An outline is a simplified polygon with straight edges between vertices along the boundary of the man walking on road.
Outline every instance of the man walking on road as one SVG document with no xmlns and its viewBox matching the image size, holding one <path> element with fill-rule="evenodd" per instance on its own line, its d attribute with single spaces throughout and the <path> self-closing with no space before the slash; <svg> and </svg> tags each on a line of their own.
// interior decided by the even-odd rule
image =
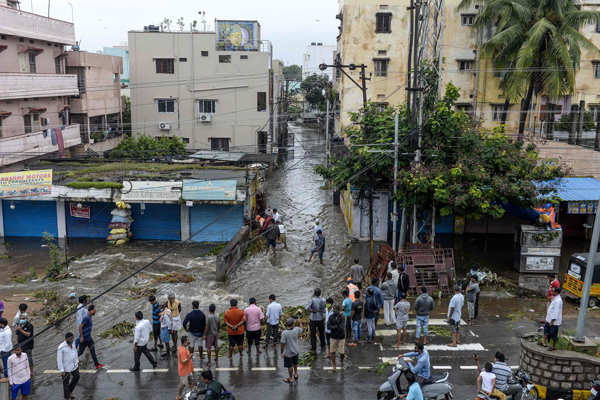
<svg viewBox="0 0 600 400">
<path fill-rule="evenodd" d="M 159 303 L 155 296 L 151 295 L 148 300 L 151 305 L 152 309 L 152 330 L 153 334 L 154 346 L 150 351 L 158 351 L 159 346 L 161 349 L 163 346 L 161 339 L 161 325 L 160 318 L 161 308 Z"/>
<path fill-rule="evenodd" d="M 353 283 L 360 289 L 362 289 L 362 283 L 365 277 L 365 272 L 363 266 L 359 264 L 359 258 L 355 258 L 354 260 L 354 264 L 351 266 L 350 271 L 352 282 Z"/>
<path fill-rule="evenodd" d="M 224 313 L 224 321 L 228 328 L 229 348 L 229 358 L 231 361 L 233 354 L 233 349 L 237 346 L 241 361 L 242 357 L 244 340 L 244 329 L 245 317 L 244 312 L 237 307 L 237 299 L 230 299 L 230 309 Z"/>
<path fill-rule="evenodd" d="M 393 347 L 399 347 L 406 342 L 407 334 L 407 327 L 409 316 L 410 307 L 410 303 L 406 299 L 406 294 L 401 292 L 399 302 L 395 304 L 394 309 L 397 310 L 396 324 L 397 330 L 397 339 L 396 343 Z"/>
<path fill-rule="evenodd" d="M 150 352 L 147 348 L 147 345 L 152 328 L 149 321 L 143 319 L 143 314 L 140 310 L 135 313 L 136 323 L 134 330 L 134 367 L 129 370 L 135 372 L 140 371 L 140 360 L 142 352 L 152 365 L 154 369 L 157 367 L 157 363 L 152 356 Z"/>
<path fill-rule="evenodd" d="M 340 354 L 340 363 L 342 370 L 344 366 L 345 344 L 345 318 L 342 312 L 342 308 L 340 305 L 336 305 L 332 315 L 330 315 L 327 325 L 330 332 L 330 358 L 333 370 L 336 370 L 336 353 Z"/>
<path fill-rule="evenodd" d="M 387 272 L 387 280 L 382 284 L 381 289 L 383 294 L 384 304 L 383 303 L 384 311 L 384 315 L 385 325 L 389 326 L 396 323 L 394 308 L 395 300 L 397 292 L 397 286 L 394 284 L 392 272 Z"/>
<path fill-rule="evenodd" d="M 461 292 L 461 288 L 459 286 L 455 286 L 455 295 L 451 298 L 448 308 L 447 319 L 448 317 L 448 323 L 450 324 L 452 333 L 452 343 L 448 346 L 452 347 L 456 347 L 460 342 L 460 332 L 459 330 L 461 321 L 462 313 L 462 308 L 464 304 L 464 297 Z"/>
<path fill-rule="evenodd" d="M 27 354 L 23 353 L 19 344 L 17 344 L 14 350 L 14 354 L 8 358 L 8 377 L 11 390 L 11 396 L 12 400 L 16 400 L 20 391 L 23 400 L 26 400 L 31 390 L 31 373 Z"/>
<path fill-rule="evenodd" d="M 344 313 L 345 321 L 345 326 L 346 324 L 345 331 L 346 339 L 351 341 L 352 335 L 351 319 L 352 311 L 352 300 L 349 296 L 349 291 L 346 287 L 342 292 L 344 299 L 342 305 Z"/>
<path fill-rule="evenodd" d="M 366 289 L 372 288 L 374 293 L 375 303 L 375 304 L 377 308 L 375 314 L 375 327 L 376 327 L 379 317 L 379 313 L 384 304 L 384 300 L 382 291 L 379 287 L 379 279 L 375 278 L 374 277 L 371 281 L 371 285 Z"/>
<path fill-rule="evenodd" d="M 421 286 L 421 294 L 416 300 L 414 306 L 416 317 L 416 332 L 415 330 L 416 342 L 418 343 L 420 342 L 420 338 L 421 328 L 423 331 L 423 339 L 422 344 L 425 345 L 427 344 L 428 326 L 430 315 L 434 308 L 434 301 L 432 297 L 428 295 L 426 286 Z"/>
<path fill-rule="evenodd" d="M 266 325 L 265 344 L 265 348 L 267 350 L 272 338 L 273 342 L 273 345 L 276 346 L 278 342 L 278 337 L 279 325 L 282 314 L 282 306 L 276 301 L 276 297 L 273 293 L 269 297 L 269 304 L 266 310 L 266 319 L 267 327 Z"/>
<path fill-rule="evenodd" d="M 205 343 L 207 351 L 208 362 L 207 366 L 210 367 L 211 363 L 211 348 L 215 347 L 214 348 L 215 354 L 215 363 L 218 367 L 218 353 L 219 351 L 218 346 L 219 330 L 220 320 L 219 315 L 216 311 L 216 304 L 209 304 L 209 312 L 206 323 L 205 339 Z"/>
<path fill-rule="evenodd" d="M 410 285 L 409 276 L 406 271 L 406 267 L 402 265 L 402 269 L 399 275 L 397 287 L 398 287 L 398 298 L 400 298 L 400 296 L 403 292 L 406 296 L 408 296 L 408 292 L 410 288 Z"/>
<path fill-rule="evenodd" d="M 79 303 L 77 307 L 76 315 L 76 319 L 75 332 L 79 332 L 79 327 L 84 317 L 88 315 L 88 312 L 87 307 L 88 301 L 87 296 L 83 295 L 78 298 Z M 80 337 L 76 337 L 78 338 L 75 341 L 75 347 L 78 347 L 80 342 Z"/>
<path fill-rule="evenodd" d="M 276 254 L 276 242 L 280 235 L 279 225 L 274 223 L 269 225 L 265 232 L 266 246 L 266 254 L 267 256 L 271 247 L 272 251 L 274 257 Z"/>
<path fill-rule="evenodd" d="M 326 349 L 325 338 L 324 320 L 325 314 L 325 300 L 321 296 L 321 292 L 320 288 L 316 288 L 310 303 L 306 308 L 310 314 L 310 322 L 309 320 L 311 348 L 312 352 L 316 352 L 316 335 L 318 330 L 320 346 L 322 351 Z"/>
<path fill-rule="evenodd" d="M 27 356 L 29 364 L 30 370 L 31 375 L 33 375 L 33 358 L 32 353 L 34 346 L 34 329 L 33 325 L 29 322 L 27 313 L 22 313 L 20 319 L 19 323 L 15 329 L 15 331 L 17 338 L 17 342 L 20 346 L 22 350 Z"/>
<path fill-rule="evenodd" d="M 88 306 L 88 315 L 84 316 L 81 323 L 79 327 L 80 341 L 78 352 L 79 357 L 82 355 L 86 348 L 89 348 L 90 353 L 96 369 L 104 368 L 104 365 L 99 362 L 96 355 L 95 349 L 94 342 L 92 338 L 92 326 L 93 328 L 92 317 L 96 314 L 95 306 L 92 304 Z"/>
<path fill-rule="evenodd" d="M 318 231 L 317 232 L 317 238 L 315 241 L 315 246 L 311 252 L 310 257 L 305 261 L 309 262 L 311 261 L 314 254 L 318 253 L 319 260 L 322 265 L 323 263 L 323 256 L 325 248 L 325 237 L 322 231 L 320 230 Z"/>
<path fill-rule="evenodd" d="M 373 288 L 369 287 L 367 290 L 367 294 L 365 299 L 364 314 L 366 322 L 367 330 L 367 343 L 373 342 L 375 336 L 376 322 L 376 316 L 378 309 L 377 302 Z"/>
<path fill-rule="evenodd" d="M 260 345 L 261 327 L 261 321 L 264 319 L 264 315 L 262 311 L 256 304 L 256 299 L 253 297 L 249 299 L 249 305 L 244 311 L 244 316 L 246 323 L 246 328 L 247 348 L 248 356 L 251 356 L 251 349 L 253 344 L 255 344 L 257 354 L 261 354 L 259 346 Z"/>
<path fill-rule="evenodd" d="M 181 344 L 178 348 L 178 374 L 180 379 L 178 391 L 177 400 L 181 400 L 183 391 L 186 385 L 192 388 L 192 376 L 194 368 L 193 361 L 193 346 L 189 350 L 190 343 L 187 336 L 182 336 L 181 340 Z"/>
<path fill-rule="evenodd" d="M 191 347 L 191 351 L 193 355 L 194 348 L 198 348 L 201 363 L 203 359 L 203 337 L 206 327 L 206 316 L 199 308 L 199 302 L 195 300 L 192 303 L 193 310 L 187 314 L 183 322 L 184 329 L 191 334 L 191 341 L 188 345 Z"/>
<path fill-rule="evenodd" d="M 288 368 L 289 377 L 283 380 L 287 383 L 291 384 L 298 381 L 298 373 L 297 371 L 299 359 L 299 335 L 302 331 L 302 328 L 298 327 L 294 327 L 296 319 L 290 318 L 286 322 L 286 330 L 283 331 L 281 337 L 281 354 L 284 358 L 284 368 Z"/>
<path fill-rule="evenodd" d="M 58 370 L 61 374 L 63 386 L 64 399 L 66 400 L 75 399 L 73 392 L 80 378 L 79 369 L 79 363 L 77 350 L 74 344 L 74 337 L 73 333 L 69 332 L 65 336 L 65 341 L 58 346 L 57 353 L 57 366 Z"/>
<path fill-rule="evenodd" d="M 559 328 L 562 323 L 562 318 L 563 302 L 560 293 L 560 288 L 554 287 L 552 300 L 547 310 L 544 328 L 544 335 L 543 346 L 550 344 L 548 350 L 552 351 L 555 347 L 558 339 L 558 334 Z"/>
<path fill-rule="evenodd" d="M 470 279 L 469 283 L 466 289 L 466 297 L 468 309 L 468 323 L 470 326 L 475 318 L 475 312 L 477 297 L 480 291 L 479 285 L 478 283 L 478 279 L 476 275 L 472 275 Z"/>
<path fill-rule="evenodd" d="M 361 327 L 364 309 L 364 304 L 360 298 L 360 291 L 357 291 L 354 293 L 355 299 L 352 304 L 352 319 L 351 323 L 353 334 L 353 341 L 348 346 L 358 346 L 361 336 Z"/>
</svg>

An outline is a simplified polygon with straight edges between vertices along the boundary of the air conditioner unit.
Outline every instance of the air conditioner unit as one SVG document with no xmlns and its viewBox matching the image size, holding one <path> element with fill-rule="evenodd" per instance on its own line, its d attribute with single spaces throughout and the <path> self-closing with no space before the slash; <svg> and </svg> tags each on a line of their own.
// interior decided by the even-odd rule
<svg viewBox="0 0 600 400">
<path fill-rule="evenodd" d="M 211 122 L 212 120 L 213 115 L 210 113 L 201 113 L 198 118 L 200 122 Z"/>
<path fill-rule="evenodd" d="M 159 125 L 159 129 L 163 131 L 167 131 L 171 130 L 171 125 L 168 123 L 164 122 L 160 122 Z"/>
</svg>

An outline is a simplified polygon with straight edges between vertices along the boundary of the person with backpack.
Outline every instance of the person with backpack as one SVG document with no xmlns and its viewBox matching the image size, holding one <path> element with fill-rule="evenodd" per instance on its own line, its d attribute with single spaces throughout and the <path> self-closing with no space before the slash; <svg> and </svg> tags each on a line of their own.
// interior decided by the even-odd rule
<svg viewBox="0 0 600 400">
<path fill-rule="evenodd" d="M 402 298 L 401 297 L 402 292 L 403 293 L 408 296 L 408 292 L 410 288 L 410 285 L 409 276 L 406 271 L 406 267 L 403 265 L 401 269 L 401 273 L 399 275 L 397 283 L 398 293 L 398 299 Z"/>
<path fill-rule="evenodd" d="M 317 340 L 316 336 L 318 331 L 321 350 L 325 350 L 326 346 L 324 320 L 326 308 L 325 301 L 321 296 L 321 292 L 320 288 L 316 288 L 310 303 L 306 308 L 310 314 L 309 319 L 311 348 L 312 352 L 316 352 L 316 344 Z"/>
<path fill-rule="evenodd" d="M 360 291 L 356 290 L 354 293 L 355 300 L 353 301 L 351 309 L 352 316 L 351 317 L 351 324 L 353 335 L 353 341 L 349 343 L 349 346 L 357 346 L 361 337 L 361 331 L 362 317 L 364 308 L 364 304 L 360 298 Z"/>
<path fill-rule="evenodd" d="M 327 327 L 330 332 L 330 358 L 333 370 L 336 370 L 336 351 L 340 356 L 340 363 L 343 370 L 344 355 L 345 351 L 344 349 L 345 341 L 345 317 L 342 311 L 341 305 L 336 305 L 333 312 L 330 316 L 327 325 Z"/>
<path fill-rule="evenodd" d="M 367 342 L 369 343 L 373 342 L 375 335 L 375 321 L 377 313 L 379 309 L 378 305 L 373 288 L 369 287 L 367 290 L 367 295 L 365 300 L 364 313 L 367 329 Z"/>
</svg>

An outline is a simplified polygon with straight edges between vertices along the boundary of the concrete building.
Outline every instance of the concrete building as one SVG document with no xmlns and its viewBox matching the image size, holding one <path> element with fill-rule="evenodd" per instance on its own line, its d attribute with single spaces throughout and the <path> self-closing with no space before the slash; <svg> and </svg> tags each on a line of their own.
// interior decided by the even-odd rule
<svg viewBox="0 0 600 400">
<path fill-rule="evenodd" d="M 133 134 L 138 135 L 180 137 L 190 149 L 204 149 L 270 153 L 269 142 L 276 134 L 268 131 L 276 125 L 270 122 L 273 100 L 272 65 L 272 50 L 269 42 L 261 40 L 259 23 L 255 21 L 224 21 L 216 20 L 216 32 L 177 32 L 157 31 L 151 26 L 143 31 L 130 31 L 128 40 L 130 56 L 130 79 Z"/>
<path fill-rule="evenodd" d="M 304 79 L 313 74 L 323 75 L 323 74 L 328 76 L 330 81 L 333 81 L 334 77 L 334 69 L 329 69 L 322 71 L 319 69 L 319 65 L 323 63 L 331 65 L 334 60 L 334 55 L 338 46 L 332 45 L 323 45 L 323 43 L 317 42 L 313 42 L 308 46 L 306 47 L 303 54 L 302 77 Z"/>
<path fill-rule="evenodd" d="M 377 0 L 338 0 L 339 12 L 336 18 L 340 19 L 339 34 L 337 40 L 338 60 L 344 64 L 366 64 L 371 80 L 367 82 L 367 97 L 370 102 L 394 105 L 401 104 L 405 98 L 408 42 L 410 22 L 406 2 L 398 0 L 385 1 Z M 486 128 L 498 126 L 502 122 L 505 99 L 498 85 L 502 71 L 495 71 L 490 60 L 479 60 L 478 54 L 482 43 L 491 33 L 486 30 L 482 33 L 473 25 L 480 8 L 474 4 L 468 9 L 459 9 L 460 0 L 447 0 L 445 4 L 442 43 L 442 89 L 450 81 L 461 90 L 457 106 L 470 114 Z M 539 131 L 542 124 L 549 120 L 547 111 L 552 103 L 553 117 L 556 121 L 562 114 L 570 112 L 571 104 L 578 104 L 581 99 L 585 101 L 587 110 L 597 115 L 600 110 L 600 59 L 589 50 L 582 48 L 581 67 L 577 74 L 574 94 L 557 100 L 551 100 L 539 93 L 535 96 L 525 129 Z M 340 114 L 336 126 L 339 134 L 350 124 L 349 113 L 358 110 L 362 105 L 362 91 L 343 75 L 335 77 L 340 101 Z M 520 100 L 509 104 L 505 130 L 510 134 L 517 133 L 520 108 Z M 582 33 L 600 47 L 600 29 L 594 24 L 583 27 Z M 584 4 L 583 9 L 598 9 L 600 1 L 594 0 Z M 360 69 L 352 71 L 346 70 L 358 82 Z"/>
<path fill-rule="evenodd" d="M 120 78 L 121 87 L 125 87 L 129 86 L 130 77 L 129 56 L 129 51 L 127 43 L 121 45 L 109 47 L 103 47 L 102 54 L 120 57 L 122 58 L 123 69 Z"/>
<path fill-rule="evenodd" d="M 71 51 L 66 53 L 67 72 L 77 75 L 79 90 L 79 96 L 75 96 L 71 99 L 70 122 L 79 124 L 83 144 L 103 141 L 111 137 L 120 136 L 122 132 L 122 108 L 120 76 L 123 66 L 121 57 L 78 51 Z"/>
<path fill-rule="evenodd" d="M 22 161 L 43 156 L 49 153 L 60 152 L 82 143 L 78 125 L 69 123 L 69 97 L 79 95 L 76 75 L 66 73 L 66 59 L 64 53 L 64 45 L 75 45 L 74 24 L 19 10 L 17 1 L 0 0 L 0 169 L 10 165 L 14 168 Z"/>
</svg>

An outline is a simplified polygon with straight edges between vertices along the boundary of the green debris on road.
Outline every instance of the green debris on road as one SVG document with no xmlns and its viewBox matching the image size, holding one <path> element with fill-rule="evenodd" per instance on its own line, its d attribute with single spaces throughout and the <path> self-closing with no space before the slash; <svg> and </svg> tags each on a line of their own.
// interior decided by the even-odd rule
<svg viewBox="0 0 600 400">
<path fill-rule="evenodd" d="M 113 327 L 109 329 L 101 333 L 100 335 L 102 338 L 106 338 L 121 339 L 126 337 L 133 336 L 133 332 L 135 325 L 133 322 L 126 321 L 122 321 L 112 326 Z"/>
</svg>

